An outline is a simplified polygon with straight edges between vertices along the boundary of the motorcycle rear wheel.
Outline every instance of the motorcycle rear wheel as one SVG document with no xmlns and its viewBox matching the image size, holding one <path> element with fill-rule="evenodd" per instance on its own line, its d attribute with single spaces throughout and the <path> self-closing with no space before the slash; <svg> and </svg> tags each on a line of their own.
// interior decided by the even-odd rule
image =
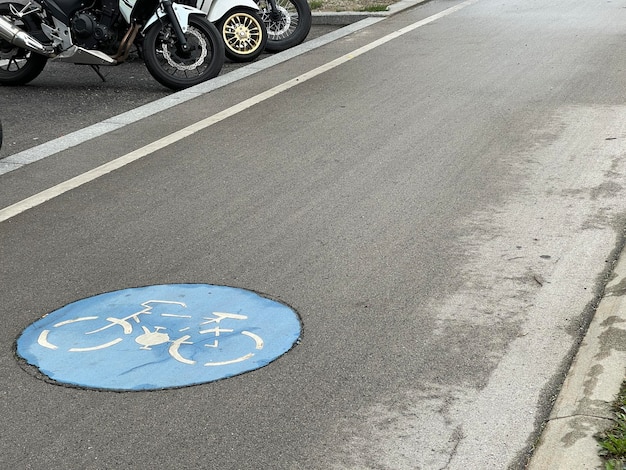
<svg viewBox="0 0 626 470">
<path fill-rule="evenodd" d="M 222 36 L 225 46 L 225 54 L 227 58 L 234 62 L 250 62 L 254 60 L 264 51 L 268 36 L 266 27 L 258 13 L 253 10 L 246 8 L 235 8 L 225 15 L 220 21 L 217 26 Z"/>
<path fill-rule="evenodd" d="M 0 84 L 7 85 L 24 85 L 36 78 L 43 70 L 47 62 L 48 58 L 43 56 L 16 46 L 11 44 L 5 40 L 0 39 Z M 11 20 L 12 24 L 25 31 L 30 33 L 40 29 L 37 24 L 33 19 L 31 14 L 20 19 L 12 17 L 9 7 L 10 3 L 0 3 L 0 14 Z M 18 10 L 22 9 L 24 5 L 14 4 Z"/>
<path fill-rule="evenodd" d="M 143 54 L 146 66 L 151 75 L 161 84 L 173 90 L 181 90 L 198 84 L 215 77 L 220 73 L 225 59 L 224 45 L 215 26 L 204 18 L 196 15 L 190 15 L 189 24 L 185 36 L 191 51 L 185 53 L 179 50 L 177 38 L 170 22 L 165 19 L 152 25 L 148 30 L 143 41 Z"/>
<path fill-rule="evenodd" d="M 273 12 L 270 3 L 266 0 L 255 0 L 261 10 L 263 22 L 265 23 L 268 34 L 268 38 L 266 49 L 269 52 L 281 52 L 302 43 L 310 32 L 312 21 L 312 15 L 310 7 L 307 0 L 276 0 L 278 12 Z"/>
</svg>

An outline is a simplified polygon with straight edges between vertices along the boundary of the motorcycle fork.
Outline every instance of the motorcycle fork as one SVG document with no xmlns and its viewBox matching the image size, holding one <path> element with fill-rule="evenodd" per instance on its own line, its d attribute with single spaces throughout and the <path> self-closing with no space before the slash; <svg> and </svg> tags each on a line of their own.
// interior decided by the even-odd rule
<svg viewBox="0 0 626 470">
<path fill-rule="evenodd" d="M 185 53 L 189 52 L 190 48 L 188 44 L 184 33 L 172 6 L 172 0 L 162 0 L 163 8 L 166 14 L 171 23 L 178 41 L 178 45 L 179 51 Z"/>
<path fill-rule="evenodd" d="M 276 0 L 267 0 L 267 3 L 270 5 L 271 9 L 270 14 L 270 18 L 271 20 L 276 21 L 280 20 L 282 16 L 278 9 L 277 5 Z"/>
</svg>

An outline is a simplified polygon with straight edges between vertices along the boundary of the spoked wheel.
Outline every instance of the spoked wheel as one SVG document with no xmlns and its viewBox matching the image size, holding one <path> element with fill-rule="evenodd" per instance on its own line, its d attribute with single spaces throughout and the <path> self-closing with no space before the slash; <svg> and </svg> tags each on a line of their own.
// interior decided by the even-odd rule
<svg viewBox="0 0 626 470">
<path fill-rule="evenodd" d="M 44 56 L 35 53 L 15 46 L 0 38 L 0 84 L 9 85 L 23 85 L 33 80 L 41 73 L 45 66 L 48 59 Z M 2 3 L 0 6 L 0 14 L 14 25 L 27 32 L 32 32 L 40 29 L 32 17 L 33 15 L 25 16 L 21 19 L 11 16 L 11 11 L 9 7 L 10 3 Z M 13 4 L 18 10 L 22 9 L 24 5 Z"/>
<path fill-rule="evenodd" d="M 261 9 L 263 22 L 265 23 L 268 34 L 268 38 L 266 50 L 270 52 L 279 52 L 295 46 L 303 42 L 307 36 L 311 28 L 312 18 L 311 10 L 307 0 L 276 0 L 277 11 L 273 10 L 268 0 L 255 0 Z"/>
<path fill-rule="evenodd" d="M 147 69 L 158 82 L 171 89 L 178 90 L 193 86 L 215 77 L 219 74 L 225 60 L 224 45 L 215 26 L 206 19 L 192 14 L 189 18 L 189 25 L 185 34 L 190 49 L 186 52 L 181 50 L 172 25 L 164 19 L 152 25 L 146 34 L 143 43 L 143 53 Z"/>
<path fill-rule="evenodd" d="M 268 36 L 266 27 L 258 13 L 253 10 L 242 8 L 231 10 L 218 24 L 218 28 L 224 41 L 226 57 L 235 62 L 249 62 L 254 60 L 264 51 Z"/>
</svg>

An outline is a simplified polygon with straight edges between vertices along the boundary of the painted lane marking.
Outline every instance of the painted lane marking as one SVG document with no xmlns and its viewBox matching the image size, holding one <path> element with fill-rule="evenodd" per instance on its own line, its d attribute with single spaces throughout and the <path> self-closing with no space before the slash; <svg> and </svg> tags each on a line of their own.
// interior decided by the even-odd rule
<svg viewBox="0 0 626 470">
<path fill-rule="evenodd" d="M 143 147 L 32 196 L 0 210 L 0 222 L 5 221 L 30 209 L 114 171 L 177 142 L 241 112 L 251 107 L 335 68 L 388 42 L 421 27 L 458 11 L 479 1 L 480 0 L 466 0 L 466 1 L 398 30 L 299 76 L 276 86 L 264 92 L 243 101 L 214 115 L 197 122 L 187 127 L 155 141 Z"/>
<path fill-rule="evenodd" d="M 87 127 L 9 156 L 0 160 L 0 175 L 7 173 L 106 134 L 193 99 L 284 62 L 290 59 L 323 46 L 336 40 L 383 20 L 385 18 L 367 18 L 365 19 L 299 45 L 288 50 L 240 68 L 211 80 L 151 102 Z"/>
</svg>

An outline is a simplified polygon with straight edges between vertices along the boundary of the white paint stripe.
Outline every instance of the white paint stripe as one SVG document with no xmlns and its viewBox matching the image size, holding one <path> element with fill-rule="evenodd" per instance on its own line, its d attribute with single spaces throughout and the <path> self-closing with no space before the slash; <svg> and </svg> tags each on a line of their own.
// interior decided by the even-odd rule
<svg viewBox="0 0 626 470">
<path fill-rule="evenodd" d="M 468 0 L 455 6 L 398 30 L 371 43 L 277 86 L 260 94 L 239 103 L 225 110 L 151 143 L 141 148 L 41 192 L 12 205 L 0 210 L 0 222 L 5 221 L 64 193 L 81 186 L 111 172 L 129 164 L 237 114 L 251 107 L 343 64 L 375 48 L 414 30 L 478 2 L 480 0 Z"/>
<path fill-rule="evenodd" d="M 91 347 L 81 348 L 71 348 L 67 351 L 72 352 L 86 352 L 98 350 L 107 348 L 116 344 L 122 341 L 124 339 L 120 338 L 117 338 L 107 343 Z"/>
<path fill-rule="evenodd" d="M 230 364 L 242 362 L 254 356 L 253 352 L 246 355 L 229 361 L 217 362 L 208 362 L 203 365 L 206 366 L 219 366 L 228 365 Z"/>
<path fill-rule="evenodd" d="M 192 337 L 188 335 L 185 335 L 179 339 L 172 342 L 168 350 L 170 355 L 176 360 L 182 363 L 193 365 L 197 361 L 185 358 L 180 354 L 179 349 L 181 344 L 192 344 L 185 342 Z"/>
<path fill-rule="evenodd" d="M 263 349 L 264 345 L 264 342 L 262 338 L 255 334 L 248 331 L 242 331 L 241 334 L 245 335 L 251 338 L 255 341 L 257 350 Z"/>
<path fill-rule="evenodd" d="M 54 328 L 63 326 L 69 324 L 82 321 L 87 321 L 94 320 L 98 318 L 98 316 L 91 316 L 87 317 L 83 317 L 72 319 L 67 320 L 57 323 L 52 326 L 56 327 Z"/>
<path fill-rule="evenodd" d="M 58 347 L 49 342 L 47 338 L 50 332 L 50 330 L 43 330 L 40 334 L 38 338 L 38 344 L 44 347 L 54 350 L 58 349 Z"/>
</svg>

